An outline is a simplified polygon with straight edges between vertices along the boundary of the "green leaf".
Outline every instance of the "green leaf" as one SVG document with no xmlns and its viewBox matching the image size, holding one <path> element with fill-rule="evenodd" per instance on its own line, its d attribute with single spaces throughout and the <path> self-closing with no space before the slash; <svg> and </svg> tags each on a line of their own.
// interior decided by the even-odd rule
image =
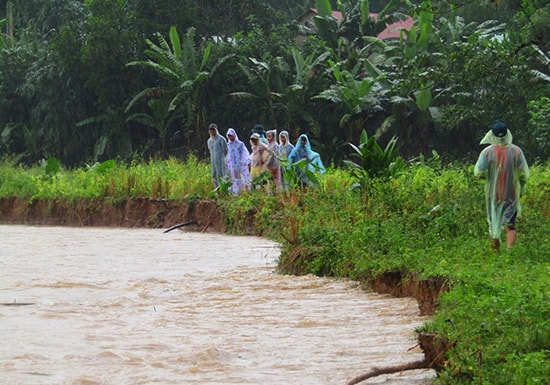
<svg viewBox="0 0 550 385">
<path fill-rule="evenodd" d="M 429 107 L 431 103 L 432 98 L 432 94 L 430 89 L 428 88 L 424 88 L 419 91 L 416 101 L 416 103 L 418 107 L 421 111 L 426 111 Z"/>
<path fill-rule="evenodd" d="M 180 40 L 179 35 L 175 26 L 170 27 L 169 35 L 175 59 L 179 59 L 182 55 L 181 44 Z"/>
<path fill-rule="evenodd" d="M 329 0 L 316 0 L 316 6 L 318 13 L 319 16 L 324 17 L 328 16 L 332 16 L 332 8 Z"/>
<path fill-rule="evenodd" d="M 49 157 L 46 162 L 45 167 L 46 174 L 51 175 L 58 173 L 61 167 L 60 163 L 57 158 L 53 157 Z"/>
</svg>

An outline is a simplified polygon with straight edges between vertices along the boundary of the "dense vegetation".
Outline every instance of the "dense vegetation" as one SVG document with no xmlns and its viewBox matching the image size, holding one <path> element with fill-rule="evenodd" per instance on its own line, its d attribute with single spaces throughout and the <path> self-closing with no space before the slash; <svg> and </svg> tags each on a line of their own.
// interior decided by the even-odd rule
<svg viewBox="0 0 550 385">
<path fill-rule="evenodd" d="M 347 141 L 357 140 L 363 128 L 384 143 L 396 134 L 400 139 L 402 155 L 409 157 L 437 150 L 446 161 L 471 159 L 488 124 L 497 117 L 506 120 L 530 159 L 549 155 L 548 126 L 550 7 L 546 0 L 383 0 L 337 1 L 319 0 L 165 1 L 123 0 L 1 0 L 0 6 L 6 33 L 0 35 L 0 153 L 14 154 L 28 165 L 53 155 L 70 167 L 111 159 L 129 160 L 194 154 L 200 159 L 206 156 L 207 123 L 214 121 L 224 130 L 232 126 L 244 138 L 255 123 L 290 132 L 292 140 L 305 131 L 325 160 L 339 166 L 348 153 Z M 401 19 L 409 14 L 416 24 L 399 39 L 381 41 L 376 38 L 386 24 Z M 297 19 L 309 7 L 318 8 L 313 28 L 305 28 Z M 336 9 L 343 13 L 341 20 L 331 16 Z"/>
<path fill-rule="evenodd" d="M 441 384 L 544 384 L 550 376 L 550 259 L 550 244 L 548 240 L 550 204 L 547 198 L 550 190 L 550 170 L 548 166 L 532 166 L 532 175 L 523 198 L 524 215 L 518 222 L 518 243 L 513 249 L 495 253 L 489 246 L 482 182 L 473 177 L 472 166 L 454 165 L 442 166 L 437 157 L 406 163 L 398 174 L 387 173 L 358 182 L 367 175 L 350 170 L 330 168 L 319 179 L 319 185 L 307 189 L 293 188 L 275 195 L 260 188 L 236 197 L 211 189 L 209 166 L 191 157 L 185 162 L 174 159 L 125 165 L 109 161 L 91 167 L 66 170 L 53 159 L 31 168 L 16 165 L 12 160 L 0 163 L 0 198 L 16 196 L 31 200 L 52 198 L 73 201 L 90 198 L 105 198 L 107 202 L 136 197 L 165 198 L 193 200 L 212 196 L 224 207 L 230 231 L 239 232 L 253 214 L 255 230 L 280 242 L 282 246 L 279 268 L 281 272 L 306 273 L 363 280 L 388 271 L 410 272 L 412 279 L 434 277 L 445 279 L 451 290 L 441 294 L 439 309 L 421 331 L 437 334 L 448 345 L 454 346 L 447 353 L 437 381 Z"/>
</svg>

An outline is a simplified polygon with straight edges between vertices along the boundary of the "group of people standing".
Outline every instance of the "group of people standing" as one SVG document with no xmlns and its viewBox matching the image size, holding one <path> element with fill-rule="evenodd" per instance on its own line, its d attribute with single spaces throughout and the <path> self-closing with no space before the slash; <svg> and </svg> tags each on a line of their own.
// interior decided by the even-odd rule
<svg viewBox="0 0 550 385">
<path fill-rule="evenodd" d="M 207 143 L 211 159 L 212 180 L 215 188 L 219 187 L 222 180 L 226 178 L 231 182 L 231 191 L 237 195 L 241 190 L 250 188 L 251 181 L 268 171 L 271 180 L 278 190 L 284 187 L 283 177 L 285 169 L 281 164 L 281 159 L 288 159 L 291 164 L 298 162 L 306 158 L 306 166 L 309 170 L 324 172 L 324 167 L 318 153 L 312 151 L 307 134 L 301 134 L 295 146 L 292 144 L 287 131 L 282 131 L 277 138 L 277 130 L 273 129 L 266 131 L 264 127 L 260 125 L 254 126 L 250 138 L 250 152 L 233 128 L 228 129 L 225 138 L 219 133 L 217 125 L 213 123 L 209 125 L 209 138 Z M 298 174 L 302 183 L 307 184 L 307 177 L 304 172 L 297 169 Z"/>
</svg>

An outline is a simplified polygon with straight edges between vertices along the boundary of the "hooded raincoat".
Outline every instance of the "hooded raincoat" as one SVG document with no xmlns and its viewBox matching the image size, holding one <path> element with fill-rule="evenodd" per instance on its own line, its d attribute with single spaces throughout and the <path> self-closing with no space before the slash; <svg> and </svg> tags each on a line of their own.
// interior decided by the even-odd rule
<svg viewBox="0 0 550 385">
<path fill-rule="evenodd" d="M 268 146 L 260 141 L 260 136 L 257 134 L 253 134 L 250 141 L 251 149 L 252 150 L 250 155 L 251 161 L 251 168 L 250 177 L 253 179 L 259 176 L 263 172 L 267 170 L 267 167 L 270 160 L 271 156 Z"/>
<path fill-rule="evenodd" d="M 314 172 L 324 173 L 325 169 L 320 157 L 320 154 L 312 150 L 309 140 L 306 134 L 301 134 L 294 148 L 289 155 L 288 159 L 291 163 L 295 163 L 303 159 L 306 159 L 306 166 L 307 170 Z M 309 182 L 305 173 L 304 173 L 299 170 L 298 173 L 303 183 Z M 302 144 L 302 139 L 305 139 L 305 145 Z"/>
<path fill-rule="evenodd" d="M 282 131 L 279 135 L 279 140 L 281 152 L 281 159 L 287 160 L 290 154 L 294 148 L 294 145 L 290 142 L 289 135 L 288 131 Z M 286 189 L 287 185 L 285 178 L 285 166 L 281 166 L 280 171 L 281 169 L 281 182 Z"/>
<path fill-rule="evenodd" d="M 288 158 L 288 157 L 294 148 L 294 146 L 290 141 L 289 137 L 289 133 L 286 131 L 282 131 L 279 135 L 279 141 L 281 149 L 281 154 L 283 158 Z M 284 136 L 285 140 L 283 141 L 282 137 L 283 138 Z"/>
<path fill-rule="evenodd" d="M 275 184 L 277 188 L 281 188 L 281 174 L 280 163 L 279 159 L 281 155 L 281 148 L 277 141 L 277 130 L 273 129 L 266 132 L 267 139 L 268 143 L 268 147 L 272 155 L 267 167 Z"/>
<path fill-rule="evenodd" d="M 250 184 L 250 172 L 249 174 L 250 157 L 249 153 L 245 145 L 238 137 L 234 129 L 233 128 L 229 128 L 226 135 L 228 138 L 228 153 L 226 159 L 226 168 L 232 185 L 231 189 L 234 194 L 238 194 L 243 188 L 248 188 Z M 229 137 L 230 135 L 234 136 L 233 141 Z"/>
<path fill-rule="evenodd" d="M 506 134 L 502 137 L 495 136 L 491 129 L 479 143 L 484 144 L 490 144 L 480 154 L 474 169 L 474 174 L 479 178 L 485 179 L 485 188 L 487 212 L 487 220 L 489 224 L 490 237 L 498 240 L 505 224 L 509 224 L 517 214 L 518 218 L 521 214 L 520 196 L 522 188 L 529 176 L 529 168 L 523 153 L 521 149 L 512 143 L 512 136 L 509 130 L 506 130 Z"/>
<path fill-rule="evenodd" d="M 220 182 L 226 175 L 226 158 L 228 151 L 227 140 L 219 133 L 216 125 L 210 125 L 209 130 L 214 130 L 215 134 L 210 136 L 207 142 L 208 149 L 210 153 L 211 165 L 211 173 L 213 182 L 215 188 L 219 187 Z"/>
</svg>

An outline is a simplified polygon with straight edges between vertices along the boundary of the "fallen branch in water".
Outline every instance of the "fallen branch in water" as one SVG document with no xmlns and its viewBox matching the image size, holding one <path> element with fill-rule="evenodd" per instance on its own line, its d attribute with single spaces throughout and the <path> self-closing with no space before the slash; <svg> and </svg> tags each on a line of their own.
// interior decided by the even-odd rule
<svg viewBox="0 0 550 385">
<path fill-rule="evenodd" d="M 166 233 L 181 227 L 198 223 L 195 221 L 190 221 L 188 222 L 180 223 L 170 227 L 164 231 L 162 232 L 165 233 Z"/>
<path fill-rule="evenodd" d="M 204 233 L 213 222 L 213 220 L 211 219 L 209 219 L 205 226 L 202 228 L 201 233 Z"/>
<path fill-rule="evenodd" d="M 373 377 L 380 376 L 380 375 L 397 373 L 403 371 L 417 369 L 424 369 L 431 368 L 430 363 L 426 360 L 422 360 L 420 361 L 416 361 L 405 364 L 386 367 L 380 368 L 373 368 L 368 372 L 361 375 L 355 377 L 346 383 L 346 385 L 354 385 Z"/>
</svg>

